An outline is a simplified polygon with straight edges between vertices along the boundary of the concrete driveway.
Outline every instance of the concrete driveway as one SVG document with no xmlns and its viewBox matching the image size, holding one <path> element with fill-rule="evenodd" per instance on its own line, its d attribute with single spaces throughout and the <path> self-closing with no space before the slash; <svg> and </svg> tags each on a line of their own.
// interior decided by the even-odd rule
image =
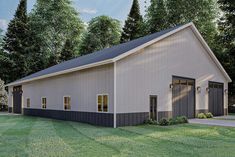
<svg viewBox="0 0 235 157">
<path fill-rule="evenodd" d="M 223 116 L 219 117 L 215 117 L 212 119 L 191 119 L 190 118 L 189 123 L 194 124 L 202 124 L 216 126 L 220 126 L 235 127 L 235 116 Z"/>
</svg>

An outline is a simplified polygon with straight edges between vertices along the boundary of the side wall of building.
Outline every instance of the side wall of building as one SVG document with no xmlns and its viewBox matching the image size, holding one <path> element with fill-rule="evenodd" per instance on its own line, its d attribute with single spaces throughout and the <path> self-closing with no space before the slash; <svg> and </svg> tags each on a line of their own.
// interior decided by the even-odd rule
<svg viewBox="0 0 235 157">
<path fill-rule="evenodd" d="M 114 83 L 114 73 L 113 64 L 109 64 L 107 65 L 101 66 L 71 73 L 57 76 L 45 79 L 35 81 L 28 83 L 22 85 L 23 95 L 23 107 L 25 112 L 24 114 L 30 115 L 34 115 L 47 117 L 52 115 L 57 119 L 61 118 L 66 120 L 78 119 L 78 121 L 83 117 L 88 117 L 83 121 L 92 123 L 92 116 L 95 122 L 95 119 L 102 118 L 108 119 L 110 125 L 111 121 L 113 126 L 113 103 L 114 95 L 113 97 Z M 108 112 L 98 112 L 97 99 L 98 94 L 108 94 Z M 68 95 L 71 99 L 71 111 L 64 111 L 63 97 Z M 46 109 L 42 109 L 42 97 L 46 97 L 47 105 Z M 82 117 L 74 118 L 70 117 L 72 113 L 76 116 L 84 115 Z M 27 98 L 31 99 L 30 100 L 30 106 L 31 107 L 27 108 Z M 8 104 L 13 104 L 10 100 Z M 8 97 L 11 101 L 12 96 Z M 80 112 L 76 115 L 75 112 Z M 12 92 L 12 87 L 10 87 L 10 88 Z M 66 118 L 62 118 L 63 116 Z"/>
<path fill-rule="evenodd" d="M 196 87 L 201 86 L 201 93 L 196 93 L 196 110 L 204 110 L 208 109 L 208 94 L 206 90 L 208 86 L 208 81 L 220 82 L 224 83 L 224 88 L 228 89 L 228 83 L 224 76 L 219 69 L 190 28 L 188 28 L 179 32 L 140 51 L 117 62 L 116 70 L 117 80 L 116 78 L 117 90 L 117 113 L 149 113 L 149 99 L 150 95 L 158 95 L 158 106 L 159 115 L 169 115 L 172 110 L 172 89 L 168 88 L 172 81 L 172 75 L 196 79 Z M 228 99 L 226 93 L 224 96 L 224 108 L 227 109 Z"/>
</svg>

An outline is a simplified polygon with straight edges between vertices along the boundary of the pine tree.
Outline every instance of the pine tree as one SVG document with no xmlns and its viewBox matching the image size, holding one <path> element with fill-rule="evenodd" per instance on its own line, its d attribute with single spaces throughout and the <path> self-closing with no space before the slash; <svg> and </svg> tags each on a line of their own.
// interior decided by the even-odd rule
<svg viewBox="0 0 235 157">
<path fill-rule="evenodd" d="M 170 27 L 168 23 L 167 24 L 168 19 L 167 19 L 168 17 L 166 8 L 164 0 L 151 0 L 150 2 L 150 6 L 148 7 L 146 17 L 146 21 L 149 35 L 150 34 L 155 33 Z"/>
<path fill-rule="evenodd" d="M 2 49 L 3 40 L 3 36 L 2 33 L 3 31 L 0 27 L 0 49 Z"/>
<path fill-rule="evenodd" d="M 10 58 L 13 62 L 15 64 L 11 65 L 13 66 L 12 71 L 7 72 L 11 75 L 11 81 L 12 81 L 27 75 L 29 70 L 28 67 L 27 57 L 26 56 L 28 52 L 27 50 L 28 46 L 28 33 L 27 6 L 27 0 L 21 0 L 19 4 L 13 19 L 10 22 L 8 26 L 7 32 L 4 38 L 4 50 L 8 52 L 10 54 Z"/>
<path fill-rule="evenodd" d="M 133 3 L 130 12 L 126 21 L 125 22 L 125 23 L 121 37 L 121 43 L 122 43 L 141 37 L 143 34 L 143 19 L 140 13 L 140 9 L 139 5 L 138 0 L 133 0 Z"/>
<path fill-rule="evenodd" d="M 63 49 L 62 50 L 60 58 L 60 62 L 66 61 L 72 59 L 76 57 L 75 50 L 76 52 L 75 48 L 75 44 L 74 46 L 73 43 L 70 39 L 67 39 Z"/>
</svg>

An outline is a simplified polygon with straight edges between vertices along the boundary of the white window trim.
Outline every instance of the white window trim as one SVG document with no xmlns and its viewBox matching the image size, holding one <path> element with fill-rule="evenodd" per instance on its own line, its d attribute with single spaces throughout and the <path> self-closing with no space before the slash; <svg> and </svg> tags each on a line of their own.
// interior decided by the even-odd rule
<svg viewBox="0 0 235 157">
<path fill-rule="evenodd" d="M 107 93 L 103 93 L 101 94 L 97 94 L 96 97 L 96 112 L 101 113 L 109 113 L 109 94 Z M 108 98 L 107 103 L 108 108 L 107 112 L 104 112 L 103 109 L 103 96 L 106 95 L 107 95 Z M 102 96 L 102 111 L 98 111 L 98 96 Z"/>
<path fill-rule="evenodd" d="M 31 99 L 28 97 L 26 97 L 26 108 L 31 108 Z M 27 102 L 28 98 L 30 102 L 30 106 L 29 104 L 30 107 L 28 107 Z"/>
<path fill-rule="evenodd" d="M 72 109 L 72 104 L 71 104 L 70 105 L 70 109 L 65 109 L 64 107 L 65 103 L 64 105 L 64 99 L 65 97 L 69 97 L 70 99 L 70 104 L 71 102 L 71 100 L 72 100 L 70 95 L 64 95 L 63 98 L 63 104 L 62 102 L 63 106 L 63 110 L 66 111 L 71 111 Z"/>
<path fill-rule="evenodd" d="M 47 97 L 43 96 L 44 97 L 41 97 L 41 108 L 43 109 L 47 109 Z M 46 100 L 46 108 L 43 108 L 42 105 L 43 107 L 43 103 L 42 99 L 45 98 Z"/>
</svg>

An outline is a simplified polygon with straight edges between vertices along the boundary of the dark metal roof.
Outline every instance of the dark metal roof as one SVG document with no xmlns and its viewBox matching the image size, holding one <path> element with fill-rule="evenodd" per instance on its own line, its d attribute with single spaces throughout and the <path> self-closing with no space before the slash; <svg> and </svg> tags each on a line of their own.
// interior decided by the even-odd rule
<svg viewBox="0 0 235 157">
<path fill-rule="evenodd" d="M 112 59 L 133 49 L 138 47 L 150 41 L 163 35 L 180 27 L 181 26 L 177 26 L 172 28 L 171 28 L 143 37 L 121 44 L 92 53 L 87 55 L 83 56 L 67 61 L 64 62 L 48 68 L 25 77 L 21 79 L 14 82 L 12 83 L 17 83 L 17 82 L 26 80 L 41 76 L 50 74 L 78 67 L 98 62 L 110 59 Z"/>
</svg>

